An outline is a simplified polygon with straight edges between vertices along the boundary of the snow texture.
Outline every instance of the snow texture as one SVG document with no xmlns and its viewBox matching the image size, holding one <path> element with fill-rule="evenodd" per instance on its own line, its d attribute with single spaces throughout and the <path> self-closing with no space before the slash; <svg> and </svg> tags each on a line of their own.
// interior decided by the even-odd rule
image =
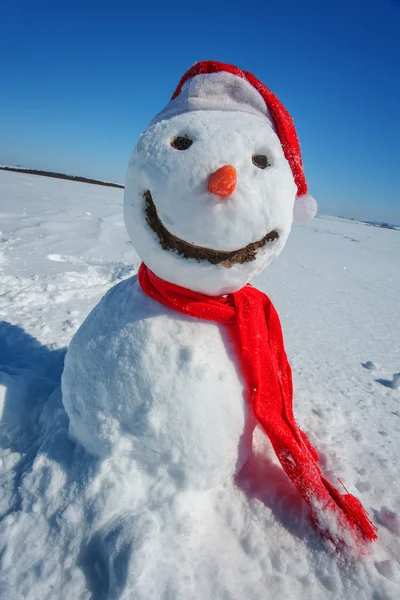
<svg viewBox="0 0 400 600">
<path fill-rule="evenodd" d="M 89 451 L 101 457 L 115 453 L 125 437 L 124 452 L 128 450 L 140 464 L 140 470 L 149 472 L 154 469 L 155 457 L 159 468 L 166 469 L 177 484 L 190 488 L 209 488 L 234 477 L 238 460 L 238 446 L 244 446 L 245 412 L 244 383 L 235 366 L 236 360 L 226 327 L 181 315 L 149 298 L 141 289 L 135 276 L 112 288 L 90 315 L 73 338 L 66 357 L 62 388 L 64 405 L 70 417 L 71 431 Z M 241 466 L 250 453 L 249 448 L 240 461 Z"/>
<path fill-rule="evenodd" d="M 124 210 L 126 226 L 135 249 L 149 268 L 164 280 L 210 295 L 225 294 L 239 289 L 257 275 L 278 256 L 285 244 L 291 228 L 296 188 L 291 171 L 278 138 L 267 121 L 246 113 L 213 111 L 197 111 L 173 117 L 150 126 L 140 138 L 129 164 L 126 182 Z M 242 248 L 261 239 L 275 229 L 279 234 L 279 239 L 269 242 L 257 252 L 256 260 L 242 264 L 235 264 L 231 268 L 189 261 L 173 252 L 163 250 L 155 233 L 146 225 L 143 192 L 150 190 L 161 221 L 171 233 L 189 243 L 216 250 L 230 251 Z M 237 186 L 232 195 L 223 200 L 208 191 L 207 184 L 210 175 L 224 165 L 233 165 L 237 172 Z M 188 150 L 175 151 L 170 144 L 175 137 L 186 135 L 194 142 Z M 266 155 L 271 166 L 260 170 L 251 161 L 254 154 Z"/>
<path fill-rule="evenodd" d="M 21 174 L 1 172 L 0 177 L 0 416 L 0 551 L 0 599 L 5 600 L 101 600 L 167 598 L 176 600 L 213 599 L 398 600 L 400 579 L 399 488 L 400 455 L 397 442 L 400 428 L 399 390 L 393 384 L 400 369 L 398 301 L 400 290 L 399 256 L 400 232 L 322 216 L 306 226 L 295 226 L 282 257 L 254 282 L 271 297 L 281 316 L 289 358 L 293 367 L 296 417 L 322 455 L 325 474 L 335 473 L 352 493 L 359 497 L 379 528 L 379 538 L 369 553 L 354 560 L 336 555 L 309 524 L 309 510 L 279 466 L 267 440 L 258 429 L 254 436 L 254 451 L 233 480 L 211 481 L 206 490 L 185 477 L 184 452 L 176 456 L 141 456 L 139 461 L 132 447 L 132 431 L 115 431 L 118 448 L 96 459 L 69 435 L 69 420 L 62 403 L 60 386 L 65 350 L 82 321 L 110 287 L 116 285 L 96 309 L 121 298 L 133 318 L 135 308 L 129 304 L 130 293 L 140 295 L 133 277 L 140 261 L 127 240 L 122 218 L 122 190 Z M 129 426 L 158 427 L 157 414 L 141 414 Z M 183 372 L 197 367 L 197 358 L 184 351 L 179 355 Z M 230 427 L 243 417 L 243 406 L 224 420 Z M 118 344 L 128 343 L 122 337 L 106 351 L 118 361 Z M 178 332 L 188 324 L 182 316 L 173 322 Z M 173 363 L 169 348 L 163 339 L 166 365 Z M 155 307 L 157 321 L 166 318 L 163 310 Z M 113 323 L 121 323 L 121 311 L 116 310 Z M 91 382 L 98 387 L 96 364 Z M 228 448 L 227 453 L 226 470 L 232 469 Z M 230 370 L 229 351 L 224 369 Z M 142 324 L 142 336 L 150 325 Z M 362 366 L 374 362 L 374 370 Z"/>
</svg>

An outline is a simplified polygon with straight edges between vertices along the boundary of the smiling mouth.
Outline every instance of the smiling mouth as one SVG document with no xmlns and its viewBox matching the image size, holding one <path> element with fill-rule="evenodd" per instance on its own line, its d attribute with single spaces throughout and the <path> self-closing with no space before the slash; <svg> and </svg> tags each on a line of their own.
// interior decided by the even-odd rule
<svg viewBox="0 0 400 600">
<path fill-rule="evenodd" d="M 145 202 L 145 212 L 147 224 L 157 236 L 161 245 L 164 250 L 175 251 L 181 256 L 187 259 L 194 259 L 197 261 L 207 261 L 214 265 L 219 265 L 229 268 L 236 264 L 241 264 L 255 260 L 256 256 L 258 250 L 267 244 L 279 239 L 279 233 L 274 229 L 258 241 L 250 243 L 244 247 L 233 251 L 222 251 L 195 245 L 185 241 L 168 231 L 160 219 L 156 208 L 152 198 L 151 192 L 148 190 L 143 193 L 143 197 Z"/>
</svg>

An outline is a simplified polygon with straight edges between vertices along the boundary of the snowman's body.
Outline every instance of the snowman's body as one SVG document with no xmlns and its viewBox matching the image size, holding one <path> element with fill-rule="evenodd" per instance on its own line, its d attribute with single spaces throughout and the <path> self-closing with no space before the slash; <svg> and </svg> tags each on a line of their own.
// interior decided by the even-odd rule
<svg viewBox="0 0 400 600">
<path fill-rule="evenodd" d="M 67 354 L 63 379 L 64 404 L 70 416 L 71 432 L 92 454 L 105 457 L 115 450 L 123 437 L 132 442 L 131 452 L 139 467 L 148 472 L 156 466 L 167 471 L 178 487 L 206 489 L 231 479 L 249 453 L 252 419 L 246 419 L 247 411 L 244 382 L 238 369 L 236 351 L 229 326 L 195 319 L 182 315 L 152 300 L 140 288 L 137 277 L 133 277 L 112 288 L 92 312 L 73 339 Z"/>
</svg>

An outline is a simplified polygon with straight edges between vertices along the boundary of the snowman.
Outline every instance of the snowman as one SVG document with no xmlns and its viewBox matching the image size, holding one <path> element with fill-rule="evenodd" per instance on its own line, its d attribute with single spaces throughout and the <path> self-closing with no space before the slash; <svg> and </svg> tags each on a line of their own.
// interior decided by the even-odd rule
<svg viewBox="0 0 400 600">
<path fill-rule="evenodd" d="M 309 505 L 318 530 L 337 546 L 359 546 L 376 537 L 375 530 L 358 500 L 349 494 L 342 494 L 321 474 L 317 454 L 293 417 L 291 371 L 285 352 L 278 316 L 269 298 L 248 283 L 279 256 L 288 238 L 293 219 L 303 221 L 316 215 L 316 201 L 308 195 L 297 136 L 291 117 L 276 96 L 252 74 L 221 63 L 206 61 L 195 64 L 182 78 L 172 98 L 141 135 L 128 166 L 124 202 L 125 223 L 132 243 L 143 262 L 137 275 L 118 284 L 96 306 L 76 334 L 68 350 L 62 382 L 63 401 L 70 420 L 70 434 L 100 460 L 126 452 L 148 482 L 147 490 L 162 489 L 160 504 L 168 487 L 170 498 L 183 489 L 195 495 L 233 480 L 252 452 L 252 434 L 257 423 L 269 439 L 285 472 Z M 156 487 L 161 478 L 167 485 Z"/>
</svg>

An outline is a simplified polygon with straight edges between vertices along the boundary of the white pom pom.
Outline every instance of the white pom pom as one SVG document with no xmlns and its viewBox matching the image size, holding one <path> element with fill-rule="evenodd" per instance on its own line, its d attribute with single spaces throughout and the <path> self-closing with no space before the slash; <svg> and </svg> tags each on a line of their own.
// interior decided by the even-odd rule
<svg viewBox="0 0 400 600">
<path fill-rule="evenodd" d="M 301 196 L 296 196 L 293 212 L 293 217 L 295 222 L 303 223 L 307 222 L 311 220 L 316 216 L 317 212 L 317 203 L 314 197 L 308 194 Z"/>
</svg>

